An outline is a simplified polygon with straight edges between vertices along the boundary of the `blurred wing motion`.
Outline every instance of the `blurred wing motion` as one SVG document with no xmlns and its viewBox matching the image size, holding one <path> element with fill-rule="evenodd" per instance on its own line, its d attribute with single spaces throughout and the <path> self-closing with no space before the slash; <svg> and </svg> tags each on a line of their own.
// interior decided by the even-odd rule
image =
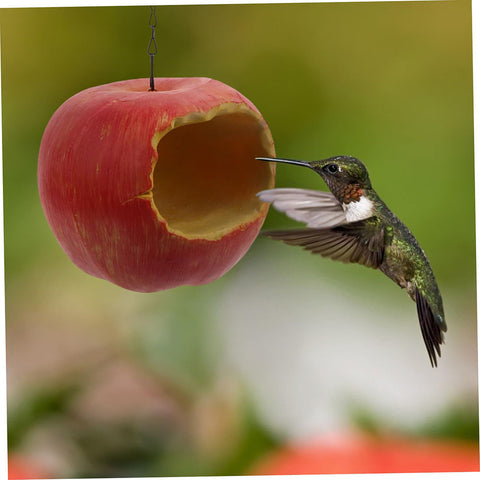
<svg viewBox="0 0 480 480">
<path fill-rule="evenodd" d="M 284 213 L 291 218 L 298 221 L 306 223 L 308 227 L 317 228 L 329 228 L 346 223 L 346 218 L 344 210 L 333 194 L 327 192 L 312 190 L 292 188 L 277 188 L 279 189 L 264 190 L 257 194 L 262 201 L 270 203 L 279 211 Z"/>
<path fill-rule="evenodd" d="M 372 223 L 377 221 L 375 216 L 368 219 L 328 229 L 302 229 L 261 232 L 265 236 L 282 241 L 287 244 L 301 246 L 310 251 L 332 259 L 341 261 L 345 263 L 356 263 L 373 268 L 378 268 L 384 258 L 384 229 L 373 228 Z"/>
<path fill-rule="evenodd" d="M 368 267 L 377 268 L 383 260 L 384 252 L 384 229 L 380 227 L 378 217 L 372 217 L 361 221 L 348 223 L 342 206 L 332 193 L 319 191 L 291 188 L 280 188 L 262 191 L 257 194 L 262 201 L 269 202 L 278 210 L 285 213 L 292 219 L 306 223 L 309 228 L 301 229 L 261 232 L 265 236 L 282 241 L 288 244 L 301 246 L 314 253 L 347 263 L 358 263 Z"/>
</svg>

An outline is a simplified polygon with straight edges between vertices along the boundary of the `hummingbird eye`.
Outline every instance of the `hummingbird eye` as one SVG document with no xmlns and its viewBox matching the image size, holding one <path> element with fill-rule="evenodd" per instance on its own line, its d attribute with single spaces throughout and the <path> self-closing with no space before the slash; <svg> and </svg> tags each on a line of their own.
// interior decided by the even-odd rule
<svg viewBox="0 0 480 480">
<path fill-rule="evenodd" d="M 331 163 L 333 164 L 329 164 L 324 167 L 323 166 L 323 170 L 329 173 L 333 174 L 338 172 L 339 170 L 339 168 L 337 164 Z"/>
</svg>

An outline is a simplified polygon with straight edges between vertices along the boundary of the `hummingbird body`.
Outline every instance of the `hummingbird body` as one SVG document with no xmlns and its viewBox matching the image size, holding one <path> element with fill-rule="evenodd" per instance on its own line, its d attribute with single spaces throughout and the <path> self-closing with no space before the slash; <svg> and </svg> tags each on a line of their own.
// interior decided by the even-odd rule
<svg viewBox="0 0 480 480">
<path fill-rule="evenodd" d="M 311 168 L 322 176 L 332 193 L 294 188 L 282 188 L 267 190 L 257 193 L 261 200 L 272 203 L 275 208 L 296 220 L 306 223 L 308 228 L 278 231 L 264 232 L 266 236 L 283 241 L 288 244 L 301 246 L 314 253 L 347 263 L 358 263 L 381 271 L 404 289 L 417 305 L 417 312 L 423 337 L 432 366 L 437 366 L 436 354 L 441 355 L 440 346 L 444 341 L 443 334 L 447 329 L 444 316 L 442 300 L 431 266 L 424 252 L 411 232 L 383 202 L 372 187 L 366 168 L 357 158 L 345 156 L 339 156 L 320 161 L 306 162 L 285 159 L 257 158 L 260 160 L 294 164 Z"/>
</svg>

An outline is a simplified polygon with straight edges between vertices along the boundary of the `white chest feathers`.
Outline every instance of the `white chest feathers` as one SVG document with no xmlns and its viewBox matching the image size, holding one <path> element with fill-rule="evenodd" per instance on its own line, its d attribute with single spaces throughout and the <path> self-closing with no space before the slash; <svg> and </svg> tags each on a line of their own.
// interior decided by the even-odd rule
<svg viewBox="0 0 480 480">
<path fill-rule="evenodd" d="M 352 201 L 347 204 L 343 203 L 342 206 L 344 210 L 347 223 L 363 220 L 372 216 L 373 211 L 374 203 L 365 196 L 361 196 L 359 201 Z"/>
</svg>

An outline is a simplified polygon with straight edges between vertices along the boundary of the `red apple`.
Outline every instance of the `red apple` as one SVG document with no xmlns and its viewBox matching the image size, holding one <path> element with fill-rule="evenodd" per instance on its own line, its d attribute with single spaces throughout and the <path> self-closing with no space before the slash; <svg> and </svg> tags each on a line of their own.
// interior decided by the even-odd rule
<svg viewBox="0 0 480 480">
<path fill-rule="evenodd" d="M 273 140 L 268 126 L 255 106 L 236 90 L 218 81 L 206 78 L 155 78 L 155 91 L 149 91 L 149 79 L 128 80 L 90 88 L 71 97 L 54 113 L 45 130 L 39 152 L 38 177 L 40 198 L 47 219 L 58 241 L 73 262 L 88 273 L 134 291 L 151 292 L 186 284 L 196 285 L 211 282 L 230 270 L 246 252 L 258 234 L 269 208 L 255 196 L 257 192 L 274 185 L 274 167 L 266 162 L 255 161 L 255 156 L 274 156 Z"/>
<path fill-rule="evenodd" d="M 385 436 L 370 436 L 358 434 L 339 435 L 339 436 L 323 438 L 307 444 L 283 448 L 260 461 L 249 473 L 256 475 L 338 474 L 441 472 L 479 471 L 479 456 L 478 443 L 469 443 L 450 440 L 414 439 Z"/>
</svg>

